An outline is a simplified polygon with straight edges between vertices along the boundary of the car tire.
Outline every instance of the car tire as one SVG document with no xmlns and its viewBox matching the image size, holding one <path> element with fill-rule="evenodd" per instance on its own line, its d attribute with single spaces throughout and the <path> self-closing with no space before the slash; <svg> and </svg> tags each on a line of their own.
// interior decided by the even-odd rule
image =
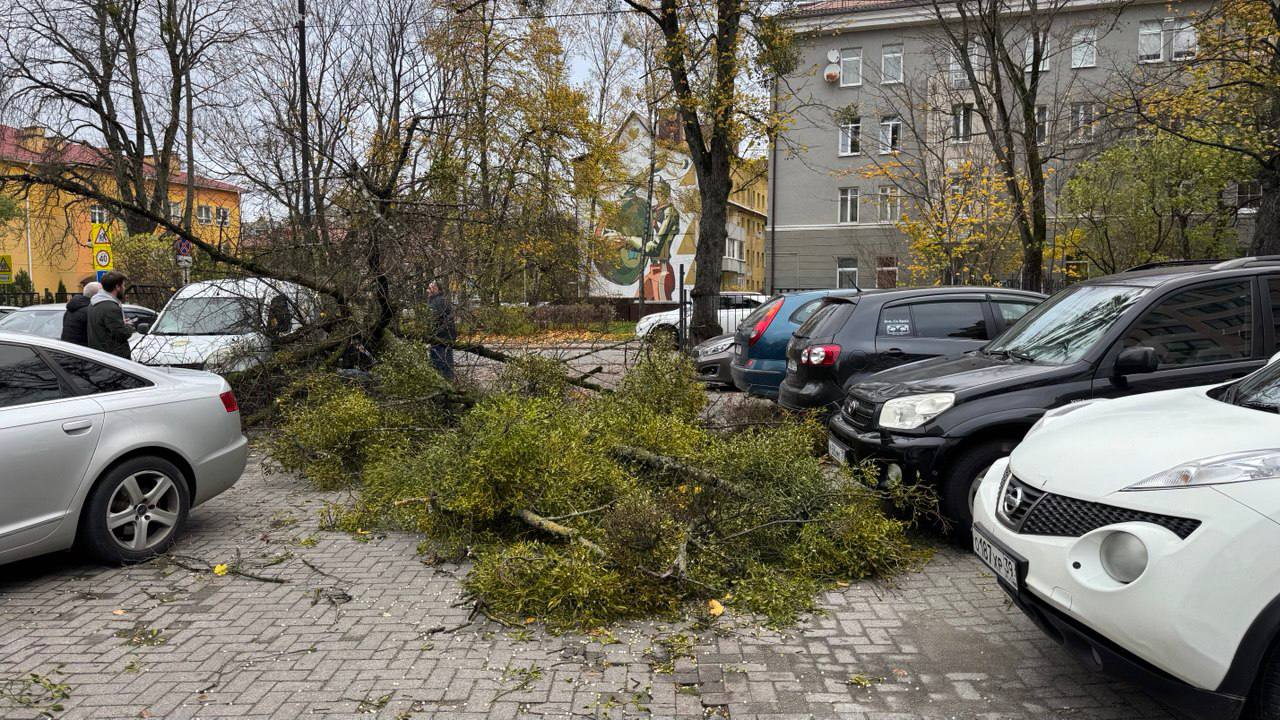
<svg viewBox="0 0 1280 720">
<path fill-rule="evenodd" d="M 1280 643 L 1276 643 L 1269 651 L 1260 666 L 1253 690 L 1248 699 L 1242 720 L 1280 720 Z"/>
<path fill-rule="evenodd" d="M 943 478 L 939 494 L 941 513 L 949 524 L 949 537 L 958 544 L 966 544 L 971 540 L 972 512 L 972 502 L 979 482 L 994 462 L 1008 455 L 1016 443 L 1006 440 L 994 440 L 980 443 L 964 450 L 956 458 Z"/>
<path fill-rule="evenodd" d="M 168 550 L 184 526 L 191 506 L 190 490 L 185 476 L 174 464 L 160 457 L 144 456 L 131 459 L 111 469 L 93 488 L 87 500 L 79 531 L 79 543 L 85 551 L 97 559 L 110 564 L 127 564 L 145 561 Z"/>
</svg>

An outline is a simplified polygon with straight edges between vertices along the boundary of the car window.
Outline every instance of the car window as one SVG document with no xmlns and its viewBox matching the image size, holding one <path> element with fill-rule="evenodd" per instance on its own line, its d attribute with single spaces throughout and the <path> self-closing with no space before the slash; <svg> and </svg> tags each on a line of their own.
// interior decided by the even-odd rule
<svg viewBox="0 0 1280 720">
<path fill-rule="evenodd" d="M 1178 367 L 1246 359 L 1252 356 L 1252 297 L 1250 280 L 1243 280 L 1202 286 L 1179 292 L 1161 301 L 1141 318 L 1126 335 L 1123 341 L 1123 347 L 1146 346 L 1154 348 L 1161 367 Z"/>
<path fill-rule="evenodd" d="M 883 337 L 904 337 L 911 336 L 913 327 L 910 309 L 906 304 L 894 307 L 889 307 L 882 309 L 877 335 Z"/>
<path fill-rule="evenodd" d="M 1280 277 L 1273 277 L 1268 280 L 1268 287 L 1273 325 L 1275 330 L 1274 335 L 1276 345 L 1270 352 L 1280 351 Z"/>
<path fill-rule="evenodd" d="M 794 311 L 788 318 L 789 322 L 799 325 L 805 322 L 819 309 L 823 302 L 823 298 L 817 298 L 804 303 Z"/>
<path fill-rule="evenodd" d="M 1006 326 L 1012 325 L 1034 307 L 1035 303 L 1007 300 L 996 300 L 995 305 Z"/>
<path fill-rule="evenodd" d="M 83 358 L 59 352 L 50 352 L 54 360 L 67 374 L 71 379 L 73 388 L 79 393 L 88 394 L 134 389 L 150 385 L 146 381 L 114 368 Z"/>
<path fill-rule="evenodd" d="M 762 305 L 759 300 L 751 297 L 738 295 L 720 295 L 720 309 L 752 309 Z"/>
<path fill-rule="evenodd" d="M 61 336 L 63 309 L 53 310 L 28 310 L 14 312 L 0 319 L 0 330 L 22 334 L 35 335 L 53 339 L 57 339 Z"/>
<path fill-rule="evenodd" d="M 21 346 L 0 344 L 0 408 L 58 399 L 66 396 L 61 387 L 53 370 L 30 348 Z"/>
<path fill-rule="evenodd" d="M 981 301 L 953 301 L 951 302 L 933 302 L 912 304 L 910 308 L 916 337 L 985 340 L 989 339 Z"/>
<path fill-rule="evenodd" d="M 836 335 L 844 326 L 856 307 L 856 302 L 844 300 L 835 301 L 827 299 L 793 334 L 798 337 L 823 337 Z"/>
</svg>

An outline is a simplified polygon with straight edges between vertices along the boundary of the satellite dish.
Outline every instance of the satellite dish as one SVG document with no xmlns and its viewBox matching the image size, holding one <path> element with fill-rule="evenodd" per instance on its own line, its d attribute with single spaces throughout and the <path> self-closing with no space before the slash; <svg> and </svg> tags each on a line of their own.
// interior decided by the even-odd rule
<svg viewBox="0 0 1280 720">
<path fill-rule="evenodd" d="M 840 60 L 840 51 L 837 49 L 830 49 L 827 54 L 827 58 L 830 63 L 838 63 Z"/>
</svg>

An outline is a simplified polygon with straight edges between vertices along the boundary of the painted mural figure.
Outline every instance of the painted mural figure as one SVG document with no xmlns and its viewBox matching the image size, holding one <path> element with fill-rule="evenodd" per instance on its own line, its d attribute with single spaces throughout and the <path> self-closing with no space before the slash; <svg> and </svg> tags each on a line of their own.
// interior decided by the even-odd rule
<svg viewBox="0 0 1280 720">
<path fill-rule="evenodd" d="M 654 184 L 654 204 L 649 242 L 645 244 L 645 188 L 629 188 L 623 196 L 617 213 L 607 227 L 602 225 L 596 232 L 614 244 L 606 256 L 597 262 L 597 269 L 610 282 L 623 286 L 638 284 L 636 293 L 643 292 L 646 300 L 668 301 L 673 298 L 677 282 L 676 272 L 671 263 L 673 246 L 681 231 L 681 217 L 673 202 L 673 195 L 669 182 L 659 179 Z"/>
</svg>

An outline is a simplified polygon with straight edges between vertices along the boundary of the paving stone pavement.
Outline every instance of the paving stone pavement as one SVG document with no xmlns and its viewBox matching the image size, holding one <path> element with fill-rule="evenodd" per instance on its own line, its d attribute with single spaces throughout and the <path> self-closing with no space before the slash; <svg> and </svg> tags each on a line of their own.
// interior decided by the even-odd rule
<svg viewBox="0 0 1280 720">
<path fill-rule="evenodd" d="M 63 554 L 0 568 L 0 716 L 14 720 L 40 717 L 40 709 L 18 707 L 14 695 L 48 705 L 45 690 L 29 680 L 32 672 L 71 693 L 50 716 L 64 718 L 534 718 L 710 718 L 899 720 L 957 718 L 1157 719 L 1167 717 L 1140 691 L 1083 668 L 1008 605 L 992 579 L 966 554 L 944 548 L 923 571 L 899 578 L 893 586 L 863 582 L 821 597 L 822 612 L 785 634 L 762 630 L 727 614 L 709 630 L 654 623 L 627 624 L 593 636 L 551 636 L 536 628 L 511 629 L 488 623 L 467 624 L 469 608 L 459 602 L 462 566 L 425 566 L 416 555 L 417 538 L 406 534 L 359 536 L 317 530 L 324 506 L 343 495 L 317 492 L 289 476 L 264 474 L 256 462 L 236 488 L 195 511 L 172 560 L 125 568 L 102 568 Z M 207 572 L 215 563 L 232 563 L 263 579 Z"/>
</svg>

